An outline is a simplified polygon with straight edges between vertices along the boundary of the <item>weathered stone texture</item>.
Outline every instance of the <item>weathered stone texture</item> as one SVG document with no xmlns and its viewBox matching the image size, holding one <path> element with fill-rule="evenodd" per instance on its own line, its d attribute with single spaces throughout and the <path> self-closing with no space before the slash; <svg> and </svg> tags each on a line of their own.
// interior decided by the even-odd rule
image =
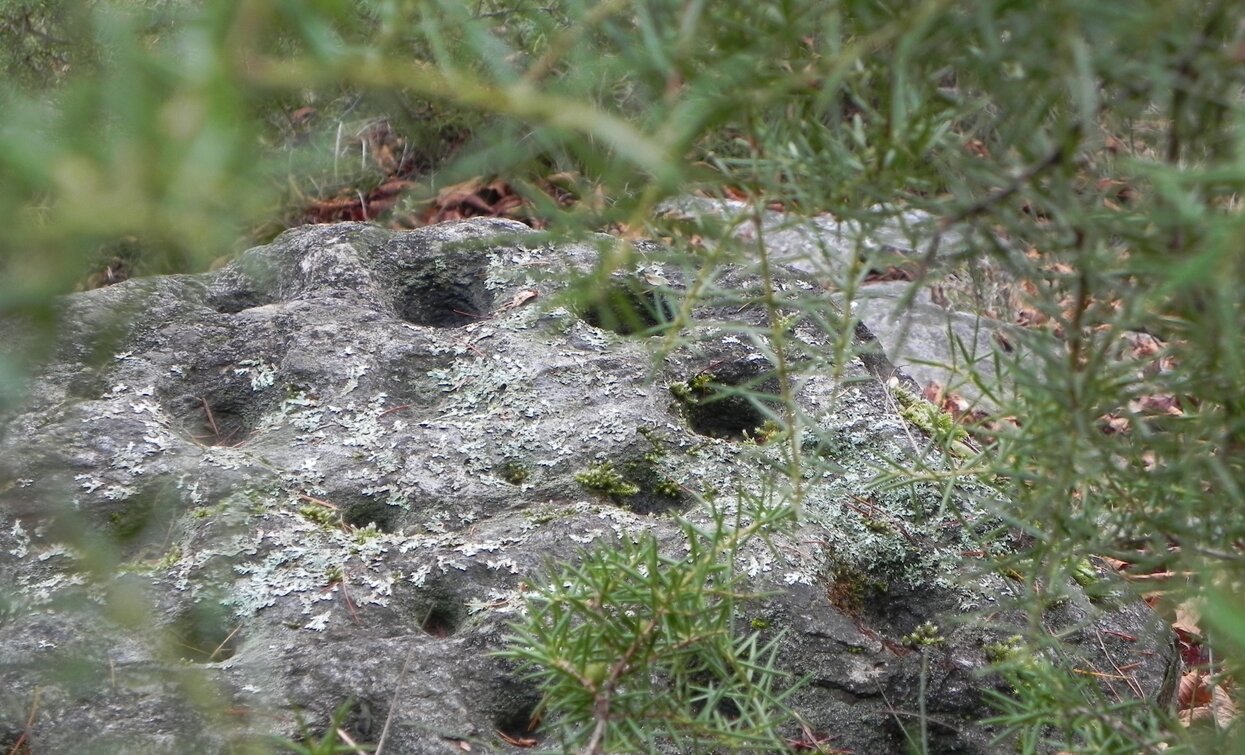
<svg viewBox="0 0 1245 755">
<path fill-rule="evenodd" d="M 677 548 L 671 512 L 704 521 L 703 495 L 730 509 L 739 490 L 758 492 L 782 462 L 782 445 L 751 442 L 766 415 L 741 397 L 690 408 L 674 394 L 702 374 L 720 383 L 777 387 L 755 280 L 746 270 L 722 271 L 678 340 L 621 334 L 591 323 L 628 330 L 598 283 L 599 309 L 574 311 L 558 299 L 569 270 L 590 270 L 599 252 L 592 243 L 551 245 L 515 222 L 482 219 L 399 234 L 352 224 L 295 229 L 215 273 L 138 280 L 66 298 L 58 345 L 30 387 L 29 402 L 0 429 L 0 612 L 0 745 L 15 740 L 34 706 L 34 752 L 223 752 L 259 732 L 295 733 L 298 712 L 318 723 L 349 697 L 359 703 L 346 728 L 373 743 L 389 718 L 386 753 L 444 753 L 470 741 L 477 752 L 509 749 L 497 732 L 523 732 L 539 694 L 494 655 L 523 604 L 523 583 L 538 578 L 548 562 L 649 529 Z M 917 701 L 921 660 L 898 641 L 926 619 L 938 623 L 948 641 L 932 651 L 928 682 L 933 752 L 992 752 L 985 727 L 983 643 L 1010 636 L 1009 582 L 966 553 L 1005 546 L 981 542 L 1002 502 L 986 487 L 963 483 L 949 499 L 931 482 L 877 490 L 868 483 L 879 469 L 920 460 L 937 466 L 926 440 L 898 416 L 876 356 L 835 360 L 831 337 L 807 317 L 792 321 L 790 354 L 804 449 L 802 523 L 796 531 L 740 555 L 740 568 L 775 595 L 744 610 L 784 636 L 782 661 L 794 675 L 811 679 L 794 699 L 808 723 L 855 753 L 900 752 Z M 1129 665 L 1143 690 L 1158 695 L 1174 661 L 1166 631 L 1141 603 L 1093 603 L 1071 586 L 1072 601 L 1059 609 L 1069 651 L 1102 668 Z M 675 316 L 692 276 L 641 245 L 638 283 L 615 290 Z M 641 489 L 634 496 L 598 496 L 576 481 L 576 474 L 607 461 Z M 810 296 L 817 289 L 796 277 L 782 277 L 779 296 Z"/>
</svg>

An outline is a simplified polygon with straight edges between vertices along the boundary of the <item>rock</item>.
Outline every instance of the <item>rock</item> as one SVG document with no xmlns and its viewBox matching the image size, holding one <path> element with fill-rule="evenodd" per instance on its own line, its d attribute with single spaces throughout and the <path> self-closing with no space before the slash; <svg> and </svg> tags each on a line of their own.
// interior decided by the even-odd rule
<svg viewBox="0 0 1245 755">
<path fill-rule="evenodd" d="M 888 219 L 873 226 L 824 214 L 808 217 L 766 209 L 762 214 L 762 230 L 767 250 L 775 260 L 804 273 L 831 292 L 836 305 L 845 306 L 845 291 L 851 291 L 852 314 L 872 333 L 889 361 L 922 388 L 935 384 L 968 400 L 973 407 L 994 412 L 1003 402 L 998 399 L 1010 391 L 1012 370 L 1025 359 L 1020 328 L 955 307 L 934 295 L 935 288 L 923 283 L 915 286 L 904 274 L 900 280 L 879 281 L 859 280 L 867 272 L 919 268 L 928 259 L 936 263 L 962 253 L 965 243 L 959 229 L 943 230 L 936 250 L 930 240 L 938 227 L 938 218 L 918 210 L 885 213 Z M 752 208 L 745 201 L 684 197 L 662 206 L 668 217 L 690 221 L 727 223 L 736 242 L 754 245 L 756 230 L 746 219 Z"/>
<path fill-rule="evenodd" d="M 58 344 L 31 384 L 27 402 L 0 430 L 0 749 L 25 738 L 33 752 L 237 752 L 267 733 L 298 737 L 300 719 L 320 728 L 345 701 L 355 701 L 343 730 L 392 754 L 508 751 L 501 735 L 523 738 L 541 693 L 495 655 L 522 609 L 524 584 L 540 579 L 548 564 L 647 530 L 677 548 L 676 513 L 706 524 L 708 498 L 729 512 L 739 490 L 791 494 L 781 475 L 784 443 L 759 443 L 770 408 L 719 386 L 777 389 L 757 281 L 745 270 L 726 270 L 709 283 L 678 340 L 640 332 L 677 316 L 691 275 L 645 244 L 634 249 L 638 274 L 578 286 L 588 297 L 562 299 L 569 270 L 590 271 L 607 240 L 554 246 L 515 222 L 479 219 L 397 234 L 357 223 L 295 229 L 215 273 L 134 280 L 65 298 Z M 878 489 L 869 480 L 896 464 L 946 469 L 919 431 L 905 423 L 880 376 L 893 370 L 880 355 L 837 350 L 826 328 L 839 322 L 830 305 L 790 318 L 787 350 L 806 453 L 799 528 L 738 555 L 739 568 L 770 596 L 741 608 L 768 639 L 781 635 L 783 668 L 810 681 L 792 699 L 810 727 L 855 753 L 903 751 L 925 675 L 932 752 L 994 752 L 981 693 L 1002 683 L 986 674 L 985 644 L 1003 641 L 1020 627 L 1012 583 L 975 556 L 1007 547 L 985 539 L 1006 503 L 987 487 L 964 481 L 947 497 L 932 481 Z M 1083 668 L 1127 667 L 1141 693 L 1165 705 L 1176 658 L 1167 630 L 1140 601 L 1089 598 L 1071 582 L 1049 622 L 1067 635 L 1062 647 Z M 786 313 L 818 291 L 802 276 L 781 272 L 774 283 Z M 945 636 L 925 663 L 900 640 L 928 620 Z"/>
</svg>

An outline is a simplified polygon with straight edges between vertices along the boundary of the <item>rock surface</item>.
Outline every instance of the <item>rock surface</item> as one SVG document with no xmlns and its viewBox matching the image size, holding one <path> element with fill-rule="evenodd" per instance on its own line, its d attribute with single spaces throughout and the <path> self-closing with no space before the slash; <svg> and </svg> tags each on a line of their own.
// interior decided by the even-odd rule
<svg viewBox="0 0 1245 755">
<path fill-rule="evenodd" d="M 66 298 L 57 348 L 31 385 L 27 405 L 0 426 L 0 750 L 24 736 L 34 752 L 238 752 L 262 734 L 297 735 L 299 718 L 320 725 L 348 698 L 357 703 L 345 727 L 357 740 L 376 743 L 385 727 L 388 754 L 513 751 L 501 735 L 524 736 L 540 694 L 495 655 L 523 606 L 522 590 L 550 563 L 646 530 L 675 541 L 674 513 L 706 522 L 706 498 L 729 510 L 742 492 L 782 494 L 783 443 L 761 443 L 768 406 L 725 389 L 713 403 L 685 400 L 699 379 L 721 386 L 775 390 L 774 354 L 788 357 L 804 455 L 800 527 L 739 556 L 739 567 L 772 596 L 742 610 L 782 638 L 784 668 L 809 682 L 792 699 L 810 727 L 853 753 L 902 752 L 925 686 L 932 752 L 994 752 L 982 690 L 1006 687 L 986 674 L 985 645 L 1014 635 L 1013 586 L 978 556 L 1007 546 L 983 540 L 1003 502 L 986 487 L 963 481 L 948 497 L 933 482 L 878 488 L 869 481 L 895 464 L 946 469 L 928 441 L 902 418 L 883 377 L 894 369 L 858 339 L 842 349 L 832 308 L 808 309 L 818 289 L 798 275 L 780 275 L 775 289 L 791 316 L 788 343 L 777 348 L 765 334 L 766 310 L 750 270 L 726 270 L 706 282 L 642 244 L 635 251 L 636 275 L 578 287 L 580 298 L 559 300 L 569 270 L 588 271 L 613 242 L 550 245 L 515 222 L 482 219 L 396 234 L 360 224 L 296 228 L 216 273 L 137 280 Z M 1093 600 L 1070 584 L 1046 620 L 1082 668 L 1128 667 L 1138 690 L 1165 704 L 1176 660 L 1167 630 L 1141 602 Z M 610 496 L 587 490 L 575 475 L 611 463 L 639 492 Z M 947 639 L 930 651 L 928 668 L 899 639 L 929 620 Z M 678 339 L 630 332 L 674 316 L 690 315 Z M 647 322 L 634 322 L 626 302 L 648 303 Z M 683 293 L 693 286 L 704 297 L 685 309 Z"/>
<path fill-rule="evenodd" d="M 982 410 L 995 410 L 1008 393 L 1010 373 L 1024 354 L 1015 352 L 1022 340 L 1015 326 L 954 307 L 927 285 L 916 285 L 906 280 L 868 281 L 866 272 L 900 268 L 910 271 L 930 259 L 936 263 L 960 253 L 965 243 L 957 229 L 944 230 L 935 250 L 930 240 L 938 227 L 938 218 L 918 210 L 907 210 L 874 227 L 825 215 L 809 217 L 766 209 L 761 224 L 765 245 L 774 259 L 811 276 L 833 294 L 834 301 L 842 307 L 850 291 L 853 315 L 875 336 L 889 361 L 924 388 L 933 384 L 960 395 Z M 688 196 L 663 206 L 666 214 L 674 219 L 714 218 L 734 229 L 733 238 L 746 245 L 755 242 L 756 230 L 748 220 L 753 209 L 748 202 Z"/>
</svg>

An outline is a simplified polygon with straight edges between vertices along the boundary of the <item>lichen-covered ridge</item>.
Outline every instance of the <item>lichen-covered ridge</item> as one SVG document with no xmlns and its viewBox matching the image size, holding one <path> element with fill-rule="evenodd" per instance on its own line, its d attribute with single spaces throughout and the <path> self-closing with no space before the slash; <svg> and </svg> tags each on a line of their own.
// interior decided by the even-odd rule
<svg viewBox="0 0 1245 755">
<path fill-rule="evenodd" d="M 398 234 L 359 224 L 297 228 L 215 273 L 138 280 L 67 298 L 59 348 L 31 385 L 29 404 L 0 431 L 0 578 L 10 610 L 0 622 L 0 732 L 23 723 L 31 695 L 41 690 L 37 751 L 105 751 L 224 751 L 257 732 L 293 731 L 296 709 L 326 715 L 349 697 L 369 711 L 349 723 L 357 737 L 374 742 L 389 717 L 388 753 L 443 752 L 447 740 L 505 749 L 495 734 L 529 718 L 539 695 L 489 652 L 497 649 L 530 581 L 552 561 L 649 530 L 677 550 L 676 514 L 707 525 L 709 501 L 728 514 L 747 496 L 791 494 L 789 448 L 801 448 L 799 526 L 738 554 L 738 567 L 772 595 L 747 608 L 757 625 L 786 633 L 784 659 L 793 673 L 814 680 L 795 699 L 810 721 L 856 752 L 881 752 L 903 741 L 890 708 L 915 702 L 914 662 L 899 641 L 932 620 L 946 640 L 934 682 L 950 691 L 932 710 L 950 722 L 942 744 L 985 753 L 990 733 L 980 726 L 983 644 L 1014 632 L 956 618 L 1005 599 L 1009 583 L 984 558 L 1007 542 L 982 539 L 1002 502 L 981 483 L 961 482 L 951 492 L 926 482 L 878 490 L 877 471 L 915 460 L 947 469 L 920 429 L 905 422 L 883 382 L 854 355 L 836 369 L 820 368 L 831 335 L 792 317 L 791 380 L 799 437 L 791 445 L 773 404 L 747 394 L 777 389 L 762 306 L 741 307 L 758 288 L 749 270 L 726 270 L 714 283 L 731 301 L 705 296 L 669 351 L 660 325 L 674 315 L 690 274 L 649 247 L 639 247 L 623 301 L 651 308 L 631 316 L 614 299 L 560 298 L 572 273 L 591 271 L 600 254 L 593 242 L 552 245 L 515 222 L 481 219 Z M 1124 624 L 1141 642 L 1118 651 L 1141 658 L 1141 672 L 1162 677 L 1172 659 L 1143 605 L 1098 606 L 1085 599 L 1062 606 L 1056 624 Z M 784 276 L 780 291 L 808 294 L 812 284 Z M 82 671 L 71 684 L 55 674 L 66 663 Z"/>
</svg>

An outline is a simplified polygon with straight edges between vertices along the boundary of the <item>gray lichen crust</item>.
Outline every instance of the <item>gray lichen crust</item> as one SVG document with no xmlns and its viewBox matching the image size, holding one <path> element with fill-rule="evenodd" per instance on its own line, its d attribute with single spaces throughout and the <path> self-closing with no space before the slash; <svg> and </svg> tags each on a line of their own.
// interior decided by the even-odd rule
<svg viewBox="0 0 1245 755">
<path fill-rule="evenodd" d="M 789 448 L 800 447 L 801 523 L 795 531 L 738 554 L 738 567 L 773 595 L 755 607 L 757 623 L 785 633 L 783 658 L 792 674 L 813 679 L 796 699 L 809 723 L 836 733 L 835 745 L 861 752 L 897 751 L 903 740 L 891 707 L 916 707 L 915 667 L 900 641 L 930 621 L 941 631 L 930 712 L 950 722 L 938 746 L 985 753 L 982 644 L 1013 632 L 956 618 L 962 612 L 1006 599 L 1008 581 L 985 566 L 1003 541 L 983 539 L 1003 501 L 982 484 L 875 486 L 878 471 L 919 462 L 947 471 L 926 437 L 902 418 L 873 361 L 818 365 L 830 336 L 792 317 L 793 387 L 799 438 L 786 443 L 772 407 L 742 394 L 745 387 L 773 390 L 772 346 L 763 336 L 764 308 L 748 305 L 757 281 L 745 270 L 728 271 L 716 283 L 732 300 L 703 299 L 676 341 L 656 333 L 678 310 L 686 272 L 638 249 L 641 286 L 625 288 L 624 301 L 653 304 L 632 320 L 609 298 L 596 316 L 559 297 L 570 274 L 592 270 L 599 251 L 590 243 L 551 246 L 516 222 L 477 219 L 399 234 L 355 224 L 297 228 L 216 273 L 137 280 L 65 299 L 60 345 L 30 387 L 30 402 L 0 430 L 0 584 L 7 585 L 0 621 L 0 736 L 23 727 L 36 688 L 41 702 L 31 741 L 36 752 L 227 751 L 255 733 L 293 730 L 297 709 L 322 719 L 348 697 L 360 702 L 351 731 L 371 742 L 389 717 L 388 753 L 442 752 L 454 740 L 505 750 L 495 735 L 529 716 L 539 696 L 494 656 L 526 586 L 550 562 L 648 530 L 677 549 L 672 513 L 708 524 L 707 500 L 728 513 L 748 496 L 791 495 Z M 1092 626 L 1106 622 L 1140 639 L 1119 653 L 1140 664 L 1134 674 L 1162 677 L 1173 658 L 1142 604 L 1105 609 L 1078 598 L 1061 610 L 1070 645 L 1093 657 Z M 784 295 L 810 295 L 813 287 L 794 276 L 777 281 Z"/>
</svg>

